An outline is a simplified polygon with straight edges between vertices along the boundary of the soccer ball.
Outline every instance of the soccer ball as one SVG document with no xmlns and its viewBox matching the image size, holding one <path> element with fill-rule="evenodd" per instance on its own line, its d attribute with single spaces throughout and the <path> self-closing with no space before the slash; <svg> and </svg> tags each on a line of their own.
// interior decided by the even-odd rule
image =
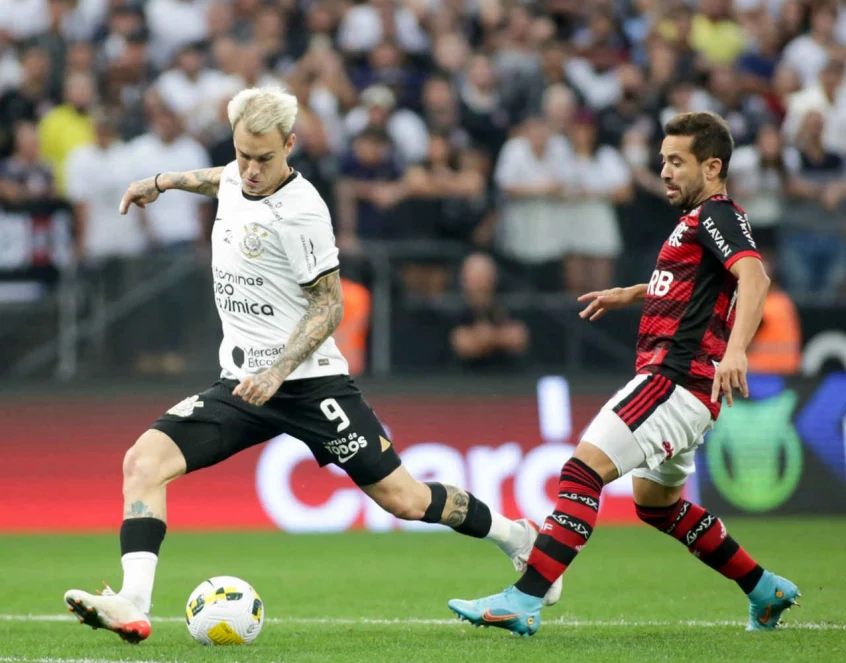
<svg viewBox="0 0 846 663">
<path fill-rule="evenodd" d="M 186 605 L 186 619 L 187 627 L 194 640 L 205 645 L 231 645 L 252 643 L 261 631 L 264 619 L 263 603 L 257 592 L 246 581 L 230 576 L 217 576 L 204 581 L 191 594 Z"/>
</svg>

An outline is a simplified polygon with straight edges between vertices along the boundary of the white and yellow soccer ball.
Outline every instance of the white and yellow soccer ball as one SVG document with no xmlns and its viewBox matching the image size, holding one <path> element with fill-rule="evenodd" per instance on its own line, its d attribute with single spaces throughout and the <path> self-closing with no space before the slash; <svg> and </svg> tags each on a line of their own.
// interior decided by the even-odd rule
<svg viewBox="0 0 846 663">
<path fill-rule="evenodd" d="M 258 594 L 249 583 L 239 578 L 228 576 L 217 576 L 204 581 L 190 595 L 186 608 L 186 617 L 187 627 L 194 640 L 205 645 L 234 645 L 249 644 L 254 641 L 262 629 L 264 620 L 264 605 Z"/>
</svg>

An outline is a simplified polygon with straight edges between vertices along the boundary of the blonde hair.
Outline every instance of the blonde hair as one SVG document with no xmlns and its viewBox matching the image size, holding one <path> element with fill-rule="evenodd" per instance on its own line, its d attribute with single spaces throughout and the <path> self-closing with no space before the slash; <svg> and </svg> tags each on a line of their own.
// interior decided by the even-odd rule
<svg viewBox="0 0 846 663">
<path fill-rule="evenodd" d="M 275 128 L 285 137 L 289 135 L 295 122 L 298 110 L 297 98 L 281 87 L 265 87 L 244 89 L 237 93 L 228 104 L 227 109 L 228 116 L 233 132 L 238 122 L 243 122 L 246 130 L 250 133 L 260 135 L 267 134 Z"/>
</svg>

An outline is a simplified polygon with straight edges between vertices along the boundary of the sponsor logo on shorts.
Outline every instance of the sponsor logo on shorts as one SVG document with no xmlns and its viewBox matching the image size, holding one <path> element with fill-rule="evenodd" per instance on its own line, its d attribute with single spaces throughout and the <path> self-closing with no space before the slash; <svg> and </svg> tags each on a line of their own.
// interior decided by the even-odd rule
<svg viewBox="0 0 846 663">
<path fill-rule="evenodd" d="M 579 494 L 572 492 L 559 492 L 559 498 L 566 499 L 577 502 L 580 502 L 592 509 L 598 512 L 599 503 L 596 499 L 586 495 Z"/>
<path fill-rule="evenodd" d="M 333 455 L 336 456 L 338 463 L 343 464 L 347 462 L 351 459 L 362 449 L 367 448 L 368 442 L 365 437 L 353 432 L 343 437 L 324 443 L 324 447 Z"/>
<path fill-rule="evenodd" d="M 665 453 L 665 457 L 663 462 L 670 460 L 674 454 L 674 450 L 672 444 L 668 441 L 662 441 L 662 447 Z"/>
<path fill-rule="evenodd" d="M 710 528 L 716 519 L 712 514 L 707 514 L 698 524 L 696 528 L 688 532 L 686 536 L 686 545 L 689 547 L 693 545 L 699 537 L 701 535 Z"/>
<path fill-rule="evenodd" d="M 188 417 L 192 415 L 195 408 L 202 408 L 204 405 L 203 401 L 199 401 L 199 395 L 194 395 L 183 400 L 168 410 L 167 414 L 183 417 Z"/>
</svg>

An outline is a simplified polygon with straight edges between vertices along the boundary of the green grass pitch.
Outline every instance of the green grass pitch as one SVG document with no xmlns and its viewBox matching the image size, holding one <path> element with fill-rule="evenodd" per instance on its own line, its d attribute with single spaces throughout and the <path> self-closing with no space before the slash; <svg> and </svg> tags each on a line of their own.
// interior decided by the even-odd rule
<svg viewBox="0 0 846 663">
<path fill-rule="evenodd" d="M 93 590 L 105 579 L 118 588 L 121 580 L 117 536 L 0 536 L 0 559 L 4 588 L 0 620 L 0 662 L 103 663 L 112 661 L 265 663 L 336 662 L 457 662 L 668 661 L 749 662 L 784 661 L 846 661 L 846 519 L 749 520 L 736 518 L 725 521 L 731 533 L 765 566 L 796 581 L 803 593 L 802 606 L 787 613 L 785 627 L 774 633 L 746 633 L 743 629 L 748 604 L 736 586 L 698 562 L 677 542 L 644 527 L 597 529 L 590 543 L 565 576 L 563 601 L 543 612 L 541 629 L 533 638 L 517 638 L 497 629 L 475 629 L 454 619 L 445 602 L 452 597 L 473 598 L 498 591 L 516 578 L 508 560 L 492 545 L 446 532 L 291 536 L 279 533 L 169 534 L 163 548 L 154 597 L 154 625 L 151 639 L 135 647 L 123 643 L 113 634 L 80 626 L 63 611 L 62 592 L 71 587 Z M 250 647 L 205 648 L 191 641 L 182 617 L 189 592 L 206 577 L 225 574 L 240 576 L 252 583 L 264 598 L 267 621 L 257 641 Z"/>
</svg>

